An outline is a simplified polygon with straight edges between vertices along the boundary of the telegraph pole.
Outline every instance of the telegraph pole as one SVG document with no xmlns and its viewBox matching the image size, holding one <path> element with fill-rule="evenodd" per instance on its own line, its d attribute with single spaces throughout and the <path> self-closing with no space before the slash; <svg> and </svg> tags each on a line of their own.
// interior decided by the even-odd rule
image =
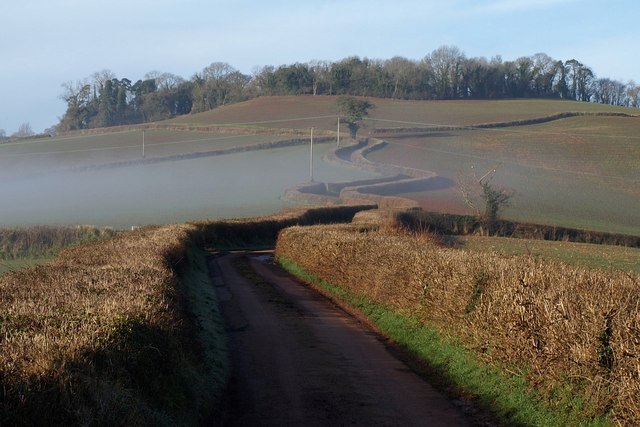
<svg viewBox="0 0 640 427">
<path fill-rule="evenodd" d="M 310 181 L 312 182 L 314 181 L 313 168 L 313 132 L 314 128 L 312 126 L 311 129 L 310 148 Z"/>
</svg>

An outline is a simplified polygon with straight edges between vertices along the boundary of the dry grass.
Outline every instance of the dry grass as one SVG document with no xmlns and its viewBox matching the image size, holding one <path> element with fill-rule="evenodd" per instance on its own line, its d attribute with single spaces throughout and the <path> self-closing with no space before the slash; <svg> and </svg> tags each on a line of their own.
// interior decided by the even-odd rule
<svg viewBox="0 0 640 427">
<path fill-rule="evenodd" d="M 124 234 L 112 239 L 64 250 L 55 261 L 43 266 L 4 275 L 0 279 L 0 380 L 3 386 L 0 410 L 2 424 L 87 424 L 100 423 L 151 424 L 161 421 L 153 408 L 141 397 L 140 388 L 154 402 L 165 400 L 160 393 L 164 387 L 175 387 L 163 382 L 175 379 L 175 367 L 166 364 L 182 360 L 178 355 L 181 341 L 190 333 L 183 317 L 175 270 L 185 255 L 186 227 L 173 226 Z M 165 401 L 171 413 L 181 402 Z"/>
<path fill-rule="evenodd" d="M 45 265 L 5 274 L 0 279 L 0 425 L 198 425 L 211 422 L 212 396 L 224 385 L 211 383 L 224 381 L 224 373 L 211 373 L 224 364 L 207 350 L 221 345 L 202 341 L 220 339 L 219 332 L 205 330 L 213 315 L 210 307 L 195 297 L 207 294 L 199 286 L 210 287 L 202 261 L 194 268 L 192 245 L 213 247 L 273 243 L 279 230 L 288 225 L 350 221 L 358 210 L 372 207 L 345 206 L 333 208 L 289 211 L 277 216 L 254 219 L 209 222 L 148 228 L 119 234 L 115 237 L 62 250 L 57 258 Z M 190 283 L 196 275 L 198 284 Z"/>
<path fill-rule="evenodd" d="M 440 246 L 436 242 L 387 229 L 376 232 L 362 232 L 362 228 L 324 227 L 289 228 L 280 234 L 277 246 L 277 256 L 294 262 L 309 272 L 331 283 L 339 283 L 353 292 L 363 294 L 400 312 L 437 326 L 445 333 L 463 340 L 482 360 L 505 367 L 524 376 L 529 383 L 544 391 L 550 405 L 565 405 L 576 395 L 586 403 L 582 411 L 586 417 L 607 414 L 622 425 L 638 425 L 640 417 L 640 275 L 609 272 L 572 267 L 561 263 L 545 262 L 526 256 L 507 257 L 491 254 L 465 252 Z"/>
</svg>

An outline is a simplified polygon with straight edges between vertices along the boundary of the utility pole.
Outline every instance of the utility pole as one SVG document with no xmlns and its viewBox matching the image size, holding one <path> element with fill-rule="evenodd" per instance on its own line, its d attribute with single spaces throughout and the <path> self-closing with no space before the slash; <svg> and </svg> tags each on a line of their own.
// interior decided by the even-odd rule
<svg viewBox="0 0 640 427">
<path fill-rule="evenodd" d="M 311 129 L 310 148 L 310 181 L 312 182 L 314 181 L 313 168 L 313 132 L 314 128 L 312 126 Z"/>
<path fill-rule="evenodd" d="M 337 137 L 337 145 L 339 148 L 340 144 L 340 118 L 338 115 Z"/>
</svg>

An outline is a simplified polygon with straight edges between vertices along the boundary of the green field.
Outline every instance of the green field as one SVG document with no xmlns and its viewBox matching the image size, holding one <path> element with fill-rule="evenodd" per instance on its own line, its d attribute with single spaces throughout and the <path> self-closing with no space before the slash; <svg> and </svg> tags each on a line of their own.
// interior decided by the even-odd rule
<svg viewBox="0 0 640 427">
<path fill-rule="evenodd" d="M 456 236 L 454 246 L 464 250 L 479 252 L 497 253 L 505 255 L 527 255 L 546 260 L 564 262 L 575 266 L 611 270 L 620 270 L 630 272 L 640 272 L 640 249 L 636 248 L 578 243 L 509 238 L 477 236 Z"/>
<path fill-rule="evenodd" d="M 46 257 L 42 258 L 23 258 L 10 260 L 0 259 L 0 276 L 8 272 L 20 270 L 20 269 L 33 267 L 44 263 L 51 260 L 51 257 Z"/>
</svg>

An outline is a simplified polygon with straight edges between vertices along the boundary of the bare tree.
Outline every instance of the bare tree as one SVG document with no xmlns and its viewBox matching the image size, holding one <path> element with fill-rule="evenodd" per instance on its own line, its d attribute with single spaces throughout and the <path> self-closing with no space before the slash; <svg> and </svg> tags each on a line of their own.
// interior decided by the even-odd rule
<svg viewBox="0 0 640 427">
<path fill-rule="evenodd" d="M 514 194 L 512 190 L 495 186 L 492 182 L 499 166 L 498 164 L 479 177 L 474 169 L 470 178 L 461 173 L 458 177 L 458 188 L 465 202 L 474 212 L 484 225 L 488 234 L 495 233 L 495 224 L 498 219 L 500 211 L 504 208 L 510 206 L 512 198 Z"/>
<path fill-rule="evenodd" d="M 56 125 L 54 125 L 44 129 L 43 133 L 52 137 L 56 136 L 58 133 L 58 126 Z"/>
<path fill-rule="evenodd" d="M 413 83 L 417 80 L 418 72 L 417 70 L 418 66 L 415 62 L 403 57 L 396 56 L 384 62 L 384 69 L 389 75 L 392 80 L 393 89 L 390 96 L 397 99 L 402 99 L 411 96 L 411 91 Z"/>
<path fill-rule="evenodd" d="M 636 85 L 635 81 L 630 81 L 627 85 L 627 92 L 626 94 L 628 106 L 631 107 L 640 108 L 640 85 Z"/>
<path fill-rule="evenodd" d="M 111 81 L 116 78 L 116 74 L 113 71 L 106 69 L 101 70 L 101 71 L 93 73 L 92 77 L 93 81 L 93 89 L 94 93 L 98 93 L 103 87 L 107 80 Z"/>
<path fill-rule="evenodd" d="M 432 69 L 434 78 L 434 86 L 438 98 L 443 99 L 450 99 L 458 97 L 462 63 L 466 57 L 456 46 L 441 46 L 425 58 L 425 62 L 429 63 Z"/>
<path fill-rule="evenodd" d="M 29 122 L 25 122 L 20 125 L 17 132 L 16 132 L 11 136 L 15 137 L 20 138 L 32 136 L 35 134 L 33 131 Z"/>
<path fill-rule="evenodd" d="M 243 74 L 227 63 L 223 62 L 214 62 L 203 69 L 201 73 L 195 74 L 192 79 L 194 83 L 192 94 L 193 98 L 193 102 L 192 113 L 206 111 L 226 104 L 229 102 L 236 102 L 245 99 L 244 91 L 252 78 Z"/>
<path fill-rule="evenodd" d="M 331 94 L 330 79 L 330 73 L 331 65 L 329 61 L 314 60 L 309 62 L 308 66 L 312 76 L 312 92 L 314 96 L 318 94 L 319 91 L 325 91 Z"/>
<path fill-rule="evenodd" d="M 163 90 L 168 91 L 175 88 L 186 80 L 181 77 L 172 73 L 156 71 L 152 71 L 145 74 L 144 79 L 147 80 L 155 80 L 156 86 L 159 90 Z"/>
<path fill-rule="evenodd" d="M 69 82 L 62 84 L 63 92 L 59 97 L 67 103 L 67 109 L 58 126 L 59 130 L 63 132 L 73 130 L 86 128 L 91 118 L 88 107 L 91 102 L 92 96 L 92 88 L 87 79 L 75 82 Z"/>
</svg>

